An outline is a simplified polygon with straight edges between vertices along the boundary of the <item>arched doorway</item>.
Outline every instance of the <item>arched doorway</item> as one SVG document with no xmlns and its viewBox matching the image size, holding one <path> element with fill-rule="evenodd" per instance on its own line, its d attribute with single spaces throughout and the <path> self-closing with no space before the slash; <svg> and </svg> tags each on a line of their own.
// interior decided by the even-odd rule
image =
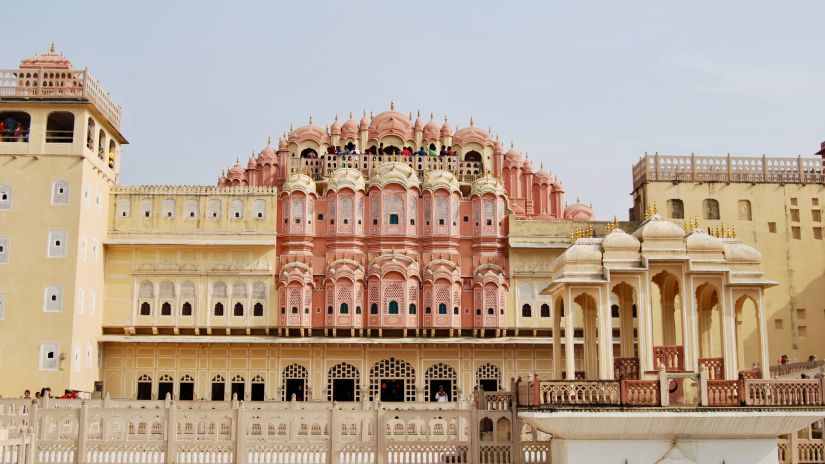
<svg viewBox="0 0 825 464">
<path fill-rule="evenodd" d="M 356 367 L 346 362 L 342 362 L 331 367 L 327 374 L 328 385 L 327 386 L 327 401 L 360 401 L 360 372 Z"/>
<path fill-rule="evenodd" d="M 308 382 L 308 372 L 306 368 L 299 364 L 295 363 L 287 366 L 282 373 L 282 381 L 283 401 L 291 401 L 293 398 L 297 401 L 304 401 L 308 399 L 306 394 Z"/>
<path fill-rule="evenodd" d="M 755 299 L 749 295 L 745 295 L 736 300 L 735 305 L 735 324 L 737 359 L 738 369 L 740 371 L 759 369 L 764 369 L 768 367 L 760 365 L 761 354 L 763 350 L 760 334 L 760 328 L 761 324 L 759 314 L 758 306 Z"/>
<path fill-rule="evenodd" d="M 380 361 L 373 365 L 370 371 L 370 401 L 374 401 L 377 398 L 384 402 L 410 402 L 416 400 L 415 393 L 415 371 L 411 364 L 403 360 L 392 357 Z"/>
<path fill-rule="evenodd" d="M 618 355 L 614 360 L 614 374 L 616 378 L 631 379 L 639 379 L 640 374 L 638 356 L 638 323 L 636 288 L 625 282 L 621 282 L 611 288 L 611 317 L 614 321 L 611 325 L 614 330 L 618 329 L 619 335 L 619 346 Z"/>
<path fill-rule="evenodd" d="M 425 394 L 427 401 L 433 402 L 437 401 L 436 395 L 442 387 L 444 391 L 448 396 L 448 401 L 457 401 L 457 374 L 455 369 L 450 365 L 443 363 L 438 363 L 429 367 L 425 374 Z"/>
<path fill-rule="evenodd" d="M 696 302 L 699 339 L 698 355 L 699 366 L 705 366 L 708 371 L 709 379 L 716 380 L 724 378 L 724 349 L 722 339 L 722 323 L 720 305 L 717 289 L 709 283 L 704 283 L 696 288 Z"/>
<path fill-rule="evenodd" d="M 662 271 L 651 279 L 654 284 L 650 288 L 651 293 L 652 313 L 654 369 L 661 363 L 670 371 L 679 371 L 684 370 L 684 336 L 682 320 L 683 316 L 682 301 L 679 281 L 675 275 L 667 271 Z"/>
<path fill-rule="evenodd" d="M 501 372 L 498 367 L 490 363 L 485 363 L 476 370 L 476 383 L 478 388 L 488 392 L 498 391 L 501 390 Z"/>
</svg>

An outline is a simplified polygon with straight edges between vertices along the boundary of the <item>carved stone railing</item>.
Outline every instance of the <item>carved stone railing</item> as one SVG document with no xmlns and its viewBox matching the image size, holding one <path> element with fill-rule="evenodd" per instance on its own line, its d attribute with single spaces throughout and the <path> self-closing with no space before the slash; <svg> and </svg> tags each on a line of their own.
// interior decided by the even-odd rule
<svg viewBox="0 0 825 464">
<path fill-rule="evenodd" d="M 621 382 L 621 400 L 622 404 L 634 406 L 658 406 L 661 404 L 660 391 L 660 382 L 657 380 L 626 380 Z"/>
<path fill-rule="evenodd" d="M 825 459 L 825 452 L 823 449 L 823 444 L 822 440 L 817 441 L 809 440 L 798 440 L 796 444 L 796 448 L 798 463 L 802 464 L 815 463 L 822 463 Z"/>
<path fill-rule="evenodd" d="M 804 158 L 800 156 L 786 158 L 750 157 L 712 156 L 697 156 L 649 155 L 645 155 L 633 168 L 633 185 L 635 190 L 646 182 L 655 181 L 745 182 L 754 183 L 825 183 L 825 176 L 823 168 L 823 160 L 818 158 Z"/>
<path fill-rule="evenodd" d="M 115 128 L 119 129 L 121 122 L 121 107 L 114 102 L 109 94 L 100 86 L 99 82 L 92 78 L 86 70 L 73 70 L 40 68 L 38 69 L 6 69 L 0 70 L 0 100 L 7 99 L 58 99 L 85 100 L 93 103 Z"/>
<path fill-rule="evenodd" d="M 825 379 L 743 379 L 742 393 L 744 405 L 753 406 L 815 406 L 823 404 L 823 385 L 825 385 Z"/>
<path fill-rule="evenodd" d="M 614 377 L 618 379 L 633 380 L 638 380 L 640 377 L 640 368 L 639 359 L 636 357 L 619 357 L 614 359 Z"/>
<path fill-rule="evenodd" d="M 825 360 L 816 360 L 814 361 L 808 361 L 771 366 L 770 368 L 771 378 L 780 378 L 786 376 L 800 373 L 818 368 L 825 367 Z"/>
<path fill-rule="evenodd" d="M 698 358 L 698 364 L 700 369 L 704 366 L 707 370 L 709 380 L 719 380 L 724 379 L 724 362 L 723 358 Z"/>
<path fill-rule="evenodd" d="M 482 392 L 483 400 L 481 404 L 481 408 L 487 410 L 495 410 L 499 411 L 510 410 L 512 406 L 514 397 L 511 392 L 501 391 L 497 392 Z"/>
<path fill-rule="evenodd" d="M 684 371 L 684 346 L 667 345 L 662 346 L 653 346 L 653 357 L 656 366 L 663 364 L 667 372 L 677 372 Z"/>
<path fill-rule="evenodd" d="M 739 371 L 739 377 L 745 379 L 757 379 L 762 378 L 762 371 L 759 368 L 749 369 Z"/>
<path fill-rule="evenodd" d="M 707 390 L 708 406 L 714 407 L 739 406 L 741 401 L 740 396 L 740 382 L 736 380 L 707 380 Z"/>
<path fill-rule="evenodd" d="M 540 385 L 538 404 L 559 405 L 617 405 L 621 403 L 620 384 L 616 381 L 542 381 Z"/>
</svg>

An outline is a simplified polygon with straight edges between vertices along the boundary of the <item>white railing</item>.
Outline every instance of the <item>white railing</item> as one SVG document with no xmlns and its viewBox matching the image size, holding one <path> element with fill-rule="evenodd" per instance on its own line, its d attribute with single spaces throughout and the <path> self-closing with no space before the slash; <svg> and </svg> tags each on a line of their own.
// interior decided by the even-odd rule
<svg viewBox="0 0 825 464">
<path fill-rule="evenodd" d="M 804 158 L 800 156 L 784 158 L 765 157 L 698 156 L 650 155 L 646 154 L 641 160 L 633 166 L 633 184 L 635 189 L 649 181 L 743 182 L 754 183 L 825 183 L 825 166 L 821 158 Z"/>
<path fill-rule="evenodd" d="M 100 83 L 91 77 L 87 70 L 75 70 L 38 68 L 39 69 L 0 69 L 0 99 L 31 99 L 35 98 L 50 99 L 70 99 L 85 100 L 93 103 L 115 128 L 119 129 L 121 122 L 121 107 L 114 102 L 109 94 L 101 87 Z"/>
</svg>

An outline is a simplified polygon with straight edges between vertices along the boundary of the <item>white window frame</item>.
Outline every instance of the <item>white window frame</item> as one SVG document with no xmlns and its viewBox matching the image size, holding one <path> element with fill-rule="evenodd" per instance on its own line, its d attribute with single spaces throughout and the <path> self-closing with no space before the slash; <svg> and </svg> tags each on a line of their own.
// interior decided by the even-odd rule
<svg viewBox="0 0 825 464">
<path fill-rule="evenodd" d="M 100 191 L 96 189 L 95 202 L 96 210 L 96 214 L 98 217 L 101 216 L 102 206 Z"/>
<path fill-rule="evenodd" d="M 40 343 L 39 358 L 39 370 L 44 371 L 58 371 L 60 368 L 60 355 L 61 355 L 59 343 L 55 342 L 48 341 Z M 44 362 L 46 359 L 46 354 L 49 350 L 54 352 L 54 367 L 48 367 L 44 366 Z"/>
<path fill-rule="evenodd" d="M 82 261 L 86 261 L 87 259 L 87 239 L 85 235 L 81 236 L 80 252 L 80 257 Z"/>
<path fill-rule="evenodd" d="M 86 365 L 89 369 L 93 367 L 93 357 L 94 349 L 93 345 L 91 341 L 87 341 L 86 346 Z"/>
<path fill-rule="evenodd" d="M 84 303 L 85 293 L 83 289 L 79 287 L 77 290 L 76 301 L 76 310 L 77 314 L 83 314 L 84 312 Z"/>
<path fill-rule="evenodd" d="M 10 250 L 9 252 L 10 244 L 10 239 L 6 236 L 0 236 L 0 245 L 3 249 L 0 252 L 0 264 L 7 264 L 9 261 Z"/>
<path fill-rule="evenodd" d="M 6 211 L 12 209 L 12 201 L 13 197 L 12 192 L 12 186 L 9 184 L 0 184 L 0 194 L 5 193 L 8 195 L 6 200 L 0 200 L 0 211 Z"/>
<path fill-rule="evenodd" d="M 127 198 L 119 198 L 116 202 L 116 210 L 117 208 L 116 214 L 118 218 L 125 218 L 131 216 L 131 200 Z"/>
<path fill-rule="evenodd" d="M 4 293 L 0 293 L 0 321 L 4 320 L 5 316 L 5 306 L 6 298 Z"/>
<path fill-rule="evenodd" d="M 81 351 L 82 349 L 80 344 L 75 344 L 73 352 L 72 361 L 72 371 L 76 373 L 80 372 L 82 366 Z"/>
<path fill-rule="evenodd" d="M 93 288 L 89 288 L 89 310 L 88 312 L 90 316 L 94 315 L 96 311 L 96 292 Z"/>
<path fill-rule="evenodd" d="M 89 186 L 84 186 L 83 197 L 84 209 L 89 210 L 90 206 L 90 202 L 91 190 Z"/>
<path fill-rule="evenodd" d="M 100 249 L 100 245 L 99 240 L 95 238 L 95 239 L 92 240 L 92 261 L 96 263 L 98 261 Z"/>
<path fill-rule="evenodd" d="M 67 254 L 68 243 L 68 234 L 67 230 L 63 229 L 54 229 L 49 231 L 48 235 L 47 250 L 47 258 L 65 258 Z M 62 244 L 60 247 L 62 249 L 62 253 L 53 255 L 52 252 L 52 244 L 61 237 L 54 237 L 58 234 L 62 234 Z"/>
<path fill-rule="evenodd" d="M 51 205 L 68 205 L 70 202 L 70 182 L 65 179 L 56 179 L 52 181 L 51 196 Z M 66 182 L 66 193 L 65 191 L 66 198 L 65 202 L 57 202 L 57 184 L 60 182 Z"/>
<path fill-rule="evenodd" d="M 55 313 L 62 312 L 62 305 L 63 301 L 62 286 L 60 285 L 47 285 L 44 287 L 43 300 L 43 311 L 49 313 Z M 49 309 L 49 297 L 48 299 L 49 292 L 52 288 L 56 290 L 57 298 L 57 309 Z"/>
</svg>

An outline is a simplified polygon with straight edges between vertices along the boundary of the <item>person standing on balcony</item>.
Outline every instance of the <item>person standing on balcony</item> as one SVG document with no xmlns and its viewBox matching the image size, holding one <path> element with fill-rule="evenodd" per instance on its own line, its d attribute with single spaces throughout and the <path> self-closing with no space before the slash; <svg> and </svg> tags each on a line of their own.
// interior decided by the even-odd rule
<svg viewBox="0 0 825 464">
<path fill-rule="evenodd" d="M 442 403 L 446 403 L 449 402 L 449 397 L 447 393 L 445 391 L 443 386 L 439 386 L 439 388 L 435 395 L 436 402 Z"/>
</svg>

